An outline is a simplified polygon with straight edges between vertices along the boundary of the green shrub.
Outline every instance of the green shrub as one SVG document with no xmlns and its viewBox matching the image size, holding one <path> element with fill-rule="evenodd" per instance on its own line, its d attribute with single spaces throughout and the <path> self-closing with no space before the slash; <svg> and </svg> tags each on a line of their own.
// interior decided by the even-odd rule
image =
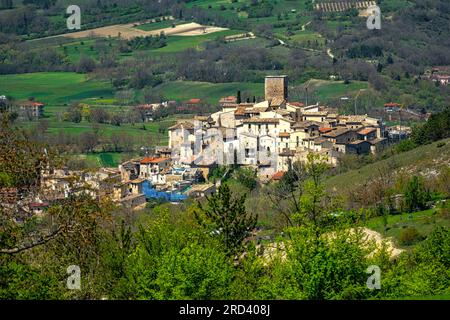
<svg viewBox="0 0 450 320">
<path fill-rule="evenodd" d="M 401 231 L 400 236 L 400 242 L 402 245 L 409 246 L 414 244 L 423 240 L 423 237 L 415 227 L 409 227 Z"/>
</svg>

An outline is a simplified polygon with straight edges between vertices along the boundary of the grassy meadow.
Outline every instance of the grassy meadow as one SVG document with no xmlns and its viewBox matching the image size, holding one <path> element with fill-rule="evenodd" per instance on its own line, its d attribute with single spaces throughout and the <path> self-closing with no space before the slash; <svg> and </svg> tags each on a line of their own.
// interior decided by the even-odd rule
<svg viewBox="0 0 450 320">
<path fill-rule="evenodd" d="M 112 109 L 117 112 L 126 111 L 127 106 L 106 105 L 102 103 L 114 103 L 114 93 L 111 83 L 97 80 L 90 79 L 84 75 L 70 72 L 54 72 L 50 73 L 36 73 L 13 75 L 5 75 L 0 78 L 0 92 L 17 100 L 33 97 L 38 101 L 45 103 L 44 114 L 45 119 L 49 122 L 49 127 L 47 131 L 50 134 L 57 134 L 62 131 L 71 134 L 79 134 L 83 132 L 92 130 L 92 124 L 84 120 L 79 123 L 68 122 L 62 120 L 62 116 L 69 104 L 77 101 L 85 103 L 91 106 L 100 106 Z M 99 124 L 99 131 L 102 137 L 109 137 L 114 133 L 124 133 L 136 137 L 140 137 L 152 144 L 163 144 L 167 142 L 166 135 L 159 134 L 159 129 L 166 128 L 171 125 L 176 121 L 175 117 L 169 117 L 159 122 L 151 123 L 145 123 L 145 130 L 141 124 L 123 124 L 119 126 L 108 124 Z M 36 124 L 35 121 L 21 123 L 23 126 L 28 127 Z"/>
<path fill-rule="evenodd" d="M 199 50 L 203 49 L 203 45 L 208 41 L 216 39 L 222 37 L 243 33 L 245 31 L 233 30 L 226 30 L 202 35 L 195 36 L 191 36 L 173 35 L 167 36 L 167 45 L 161 48 L 149 50 L 152 52 L 157 53 L 172 53 L 181 52 L 185 50 L 193 48 Z"/>
<path fill-rule="evenodd" d="M 195 81 L 173 81 L 175 82 L 166 83 L 159 86 L 156 89 L 167 98 L 180 101 L 185 101 L 191 98 L 199 98 L 211 104 L 217 104 L 220 98 L 226 96 L 235 95 L 238 90 L 251 92 L 254 95 L 258 97 L 263 97 L 264 93 L 264 83 L 245 83 L 241 82 L 223 83 L 193 82 Z"/>
<path fill-rule="evenodd" d="M 85 75 L 69 72 L 45 72 L 41 73 L 35 73 L 12 75 L 2 75 L 0 78 L 0 93 L 10 96 L 16 99 L 27 99 L 33 96 L 36 100 L 41 101 L 50 106 L 55 105 L 62 105 L 67 104 L 73 101 L 81 100 L 91 98 L 113 97 L 113 89 L 110 83 L 96 80 L 91 80 Z"/>
</svg>

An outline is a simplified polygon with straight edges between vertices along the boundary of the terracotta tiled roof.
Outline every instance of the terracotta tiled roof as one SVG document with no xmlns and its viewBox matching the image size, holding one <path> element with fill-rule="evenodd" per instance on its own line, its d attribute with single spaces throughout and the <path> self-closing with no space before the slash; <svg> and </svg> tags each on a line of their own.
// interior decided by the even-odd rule
<svg viewBox="0 0 450 320">
<path fill-rule="evenodd" d="M 313 139 L 314 143 L 314 144 L 319 145 L 327 141 L 329 141 L 322 137 L 317 137 Z"/>
<path fill-rule="evenodd" d="M 143 159 L 142 159 L 140 163 L 143 164 L 154 164 L 159 163 L 164 161 L 169 160 L 169 158 L 155 157 L 147 157 Z"/>
<path fill-rule="evenodd" d="M 287 104 L 298 107 L 303 107 L 304 105 L 303 103 L 299 102 L 290 102 Z"/>
<path fill-rule="evenodd" d="M 398 107 L 402 106 L 398 103 L 390 102 L 388 103 L 387 103 L 383 106 L 388 107 Z"/>
<path fill-rule="evenodd" d="M 371 127 L 368 127 L 364 128 L 357 132 L 362 135 L 366 135 L 372 132 L 376 131 L 376 129 Z"/>
<path fill-rule="evenodd" d="M 189 100 L 188 103 L 193 104 L 197 104 L 201 102 L 201 99 L 195 98 L 193 98 Z"/>
<path fill-rule="evenodd" d="M 319 127 L 319 132 L 322 133 L 327 133 L 332 131 L 334 129 L 327 127 L 321 127 L 320 129 Z"/>
<path fill-rule="evenodd" d="M 238 108 L 234 111 L 235 115 L 245 115 L 245 109 L 247 108 L 243 107 L 236 107 Z"/>
<path fill-rule="evenodd" d="M 281 180 L 284 175 L 284 172 L 282 171 L 278 171 L 280 172 L 276 172 L 272 177 L 272 180 L 277 180 L 275 181 Z"/>
<path fill-rule="evenodd" d="M 218 101 L 221 103 L 236 103 L 237 101 L 237 97 L 233 96 L 226 96 L 228 97 L 223 97 Z"/>
<path fill-rule="evenodd" d="M 139 184 L 145 181 L 143 180 L 145 179 L 138 178 L 136 179 L 128 181 L 133 184 Z"/>
<path fill-rule="evenodd" d="M 23 101 L 25 102 L 21 102 L 20 105 L 26 107 L 43 107 L 44 105 L 44 104 L 40 102 L 30 101 Z"/>
<path fill-rule="evenodd" d="M 279 123 L 279 120 L 281 119 L 269 118 L 258 118 L 254 117 L 249 119 L 244 119 L 243 122 L 246 123 Z"/>
<path fill-rule="evenodd" d="M 340 128 L 335 130 L 334 130 L 323 135 L 323 136 L 327 137 L 334 138 L 347 133 L 353 131 L 345 128 Z"/>
<path fill-rule="evenodd" d="M 29 204 L 30 208 L 35 208 L 48 207 L 49 205 L 49 203 L 47 202 L 40 203 L 38 202 L 33 202 Z"/>
</svg>

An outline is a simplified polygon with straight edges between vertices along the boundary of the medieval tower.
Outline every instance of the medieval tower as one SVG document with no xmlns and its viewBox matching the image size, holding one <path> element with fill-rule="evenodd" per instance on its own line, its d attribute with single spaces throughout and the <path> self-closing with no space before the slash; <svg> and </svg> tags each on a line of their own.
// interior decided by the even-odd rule
<svg viewBox="0 0 450 320">
<path fill-rule="evenodd" d="M 288 97 L 288 79 L 286 75 L 282 75 L 278 76 L 266 76 L 265 81 L 265 100 L 274 102 L 278 103 L 282 103 L 282 101 L 286 101 Z"/>
</svg>

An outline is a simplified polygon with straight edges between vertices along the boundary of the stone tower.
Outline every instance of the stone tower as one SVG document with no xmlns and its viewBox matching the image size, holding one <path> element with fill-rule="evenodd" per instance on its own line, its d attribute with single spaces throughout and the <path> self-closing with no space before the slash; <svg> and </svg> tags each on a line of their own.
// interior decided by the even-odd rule
<svg viewBox="0 0 450 320">
<path fill-rule="evenodd" d="M 266 76 L 265 81 L 265 100 L 277 102 L 281 103 L 281 101 L 287 100 L 288 96 L 288 79 L 286 75 L 281 75 L 279 76 Z"/>
</svg>

